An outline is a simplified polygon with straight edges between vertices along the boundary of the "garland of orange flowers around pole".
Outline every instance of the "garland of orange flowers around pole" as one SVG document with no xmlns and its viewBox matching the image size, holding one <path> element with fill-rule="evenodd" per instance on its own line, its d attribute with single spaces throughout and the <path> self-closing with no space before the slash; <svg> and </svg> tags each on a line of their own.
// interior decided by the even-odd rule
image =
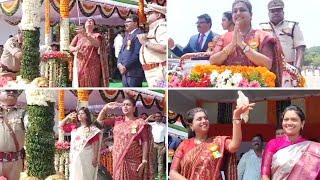
<svg viewBox="0 0 320 180">
<path fill-rule="evenodd" d="M 146 18 L 144 14 L 144 0 L 139 0 L 138 7 L 138 11 L 139 23 L 140 25 L 145 23 L 146 22 Z"/>
<path fill-rule="evenodd" d="M 49 0 L 45 0 L 45 45 L 49 46 L 51 42 L 50 27 L 50 4 Z"/>
<path fill-rule="evenodd" d="M 89 94 L 87 90 L 77 90 L 78 101 L 79 100 L 81 102 L 87 102 L 89 99 Z"/>
<path fill-rule="evenodd" d="M 63 120 L 65 117 L 65 112 L 64 103 L 65 105 L 64 100 L 64 90 L 59 90 L 59 97 L 58 102 L 59 116 L 59 120 Z"/>
</svg>

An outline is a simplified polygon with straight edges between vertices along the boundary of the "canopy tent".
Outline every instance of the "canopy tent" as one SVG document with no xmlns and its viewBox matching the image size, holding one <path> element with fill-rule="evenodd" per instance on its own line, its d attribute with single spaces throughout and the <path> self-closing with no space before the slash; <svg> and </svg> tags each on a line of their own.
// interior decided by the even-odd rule
<svg viewBox="0 0 320 180">
<path fill-rule="evenodd" d="M 72 22 L 78 22 L 78 12 L 81 23 L 88 17 L 94 17 L 98 24 L 115 25 L 123 25 L 124 19 L 131 13 L 137 12 L 138 6 L 138 0 L 70 0 L 69 7 L 69 16 Z M 21 10 L 21 6 L 22 0 L 10 0 L 5 2 L 1 2 L 6 0 L 0 0 L 0 6 L 1 11 L 0 15 L 9 23 L 12 25 L 17 24 L 21 19 L 22 15 Z M 51 7 L 50 12 L 50 18 L 51 22 L 57 22 L 60 20 L 59 7 L 60 5 L 59 0 L 50 0 Z M 157 0 L 156 2 L 161 5 L 165 4 L 165 0 Z M 42 3 L 41 14 L 45 15 L 44 8 L 44 3 Z M 44 20 L 44 15 L 41 19 Z"/>
<path fill-rule="evenodd" d="M 100 112 L 100 111 L 107 102 L 118 101 L 122 101 L 126 97 L 132 97 L 137 100 L 138 113 L 146 112 L 153 113 L 164 110 L 165 105 L 164 98 L 164 94 L 148 90 L 94 90 L 90 92 L 88 106 L 91 111 L 96 114 Z M 77 108 L 78 101 L 76 95 L 76 91 L 65 90 L 64 102 L 65 102 L 65 111 L 68 112 Z M 26 105 L 25 93 L 23 92 L 18 99 L 19 104 Z M 113 113 L 116 114 L 120 114 L 122 109 L 115 109 Z M 58 90 L 56 90 L 57 97 L 56 102 L 58 102 Z M 57 103 L 56 104 L 56 110 L 57 108 Z"/>
<path fill-rule="evenodd" d="M 235 102 L 238 97 L 237 90 L 218 90 L 214 91 L 210 90 L 200 90 L 202 91 L 186 90 L 182 91 L 176 90 L 171 90 L 168 94 L 169 101 L 168 102 L 169 106 L 169 110 L 179 113 L 183 115 L 190 109 L 196 107 L 197 102 L 201 101 L 206 102 L 218 102 L 222 103 Z M 271 90 L 273 91 L 267 90 L 243 90 L 243 93 L 248 97 L 251 102 L 255 102 L 269 100 L 280 100 L 293 99 L 314 96 L 320 96 L 320 91 L 312 90 Z"/>
<path fill-rule="evenodd" d="M 85 22 L 88 17 L 94 18 L 97 24 L 104 25 L 116 26 L 123 25 L 126 17 L 131 13 L 136 13 L 138 8 L 138 0 L 70 0 L 69 7 L 69 15 L 70 21 L 77 24 Z M 3 28 L 0 38 L 0 44 L 4 44 L 10 34 L 14 34 L 18 31 L 16 26 L 20 23 L 22 17 L 22 13 L 21 6 L 22 0 L 0 0 L 0 24 Z M 50 20 L 52 26 L 60 21 L 59 6 L 59 0 L 50 0 Z M 40 10 L 43 17 L 40 19 L 44 22 L 45 8 L 42 0 L 42 7 Z M 167 0 L 153 0 L 161 5 L 165 4 Z M 44 29 L 44 23 L 43 23 L 40 29 Z M 41 40 L 42 44 L 44 39 L 42 35 Z M 42 30 L 41 34 L 43 34 Z"/>
</svg>

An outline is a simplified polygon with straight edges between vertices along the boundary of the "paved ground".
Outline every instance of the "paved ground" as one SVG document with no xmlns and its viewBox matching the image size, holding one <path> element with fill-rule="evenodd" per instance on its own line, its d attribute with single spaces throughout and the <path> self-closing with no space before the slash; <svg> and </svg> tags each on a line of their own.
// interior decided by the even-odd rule
<svg viewBox="0 0 320 180">
<path fill-rule="evenodd" d="M 312 71 L 303 71 L 302 74 L 305 78 L 306 80 L 306 84 L 307 88 L 319 88 L 320 90 L 320 70 L 315 70 L 314 74 Z"/>
</svg>

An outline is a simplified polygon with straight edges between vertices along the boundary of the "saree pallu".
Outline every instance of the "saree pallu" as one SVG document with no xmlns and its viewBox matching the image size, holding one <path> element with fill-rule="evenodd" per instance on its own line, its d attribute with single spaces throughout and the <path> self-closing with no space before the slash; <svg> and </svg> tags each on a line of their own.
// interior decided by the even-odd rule
<svg viewBox="0 0 320 180">
<path fill-rule="evenodd" d="M 100 148 L 100 144 L 102 136 L 101 137 L 100 131 L 99 129 L 93 126 L 89 127 L 80 127 L 77 129 L 71 132 L 71 136 L 70 159 L 70 174 L 69 179 L 72 180 L 96 180 L 97 176 L 98 166 L 94 167 L 93 168 L 92 162 L 94 155 L 94 153 L 92 145 L 88 144 L 90 140 L 91 139 L 95 137 L 97 135 L 99 135 L 99 150 Z"/>
<path fill-rule="evenodd" d="M 283 62 L 283 58 L 281 54 L 282 52 L 280 42 L 274 37 L 270 33 L 260 30 L 252 30 L 248 34 L 244 40 L 247 45 L 252 49 L 268 57 L 272 60 L 272 66 L 270 70 L 276 75 L 276 86 L 281 87 L 282 80 Z M 243 51 L 240 47 L 236 47 L 236 50 L 228 56 L 223 65 L 232 65 L 253 66 L 257 66 L 253 62 L 249 60 L 247 56 L 243 52 Z M 219 38 L 217 42 L 213 51 L 215 53 L 220 51 L 229 44 L 231 43 L 233 36 L 233 32 L 227 32 Z M 271 53 L 269 50 L 266 49 L 271 49 Z"/>
<path fill-rule="evenodd" d="M 148 180 L 153 179 L 152 155 L 153 147 L 153 140 L 150 126 L 141 119 L 138 119 L 133 121 L 128 121 L 116 122 L 113 132 L 114 136 L 113 157 L 113 163 L 114 167 L 113 172 L 113 180 Z M 142 145 L 143 141 L 147 143 L 147 152 L 148 156 L 147 159 L 147 163 L 141 177 L 137 172 L 138 166 L 142 163 L 143 149 Z"/>
<path fill-rule="evenodd" d="M 221 171 L 224 171 L 225 177 L 228 180 L 237 180 L 237 175 L 236 158 L 235 154 L 230 154 L 225 148 L 227 137 L 225 136 L 218 136 L 213 139 L 213 138 L 208 142 L 197 145 L 188 151 L 188 147 L 183 147 L 183 144 L 189 144 L 187 143 L 182 143 L 180 148 L 176 151 L 175 158 L 180 158 L 179 154 L 183 148 L 187 150 L 180 159 L 180 165 L 173 163 L 171 168 L 177 170 L 181 175 L 190 180 L 201 180 L 205 179 L 210 180 L 218 180 L 222 179 Z M 209 149 L 213 144 L 217 145 L 221 157 L 213 157 L 213 151 Z M 192 139 L 186 140 L 184 141 L 194 141 L 193 137 Z"/>
<path fill-rule="evenodd" d="M 272 165 L 271 167 L 272 179 L 278 180 L 283 179 L 293 180 L 298 179 L 309 180 L 313 180 L 320 179 L 320 144 L 314 142 L 308 141 L 304 141 L 284 148 L 276 152 L 272 158 Z"/>
</svg>

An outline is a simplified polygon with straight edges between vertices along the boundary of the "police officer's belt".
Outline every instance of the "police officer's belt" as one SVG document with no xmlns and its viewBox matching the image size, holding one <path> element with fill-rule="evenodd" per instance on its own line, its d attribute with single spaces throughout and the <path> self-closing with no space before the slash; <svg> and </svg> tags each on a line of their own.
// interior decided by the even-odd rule
<svg viewBox="0 0 320 180">
<path fill-rule="evenodd" d="M 144 71 L 146 71 L 151 70 L 160 66 L 160 65 L 165 66 L 166 66 L 166 61 L 160 63 L 146 64 L 142 64 L 142 67 Z"/>
<path fill-rule="evenodd" d="M 24 157 L 24 152 L 25 151 L 21 150 L 17 152 L 0 152 L 0 162 L 9 162 L 16 161 L 20 159 L 23 159 Z"/>
</svg>

